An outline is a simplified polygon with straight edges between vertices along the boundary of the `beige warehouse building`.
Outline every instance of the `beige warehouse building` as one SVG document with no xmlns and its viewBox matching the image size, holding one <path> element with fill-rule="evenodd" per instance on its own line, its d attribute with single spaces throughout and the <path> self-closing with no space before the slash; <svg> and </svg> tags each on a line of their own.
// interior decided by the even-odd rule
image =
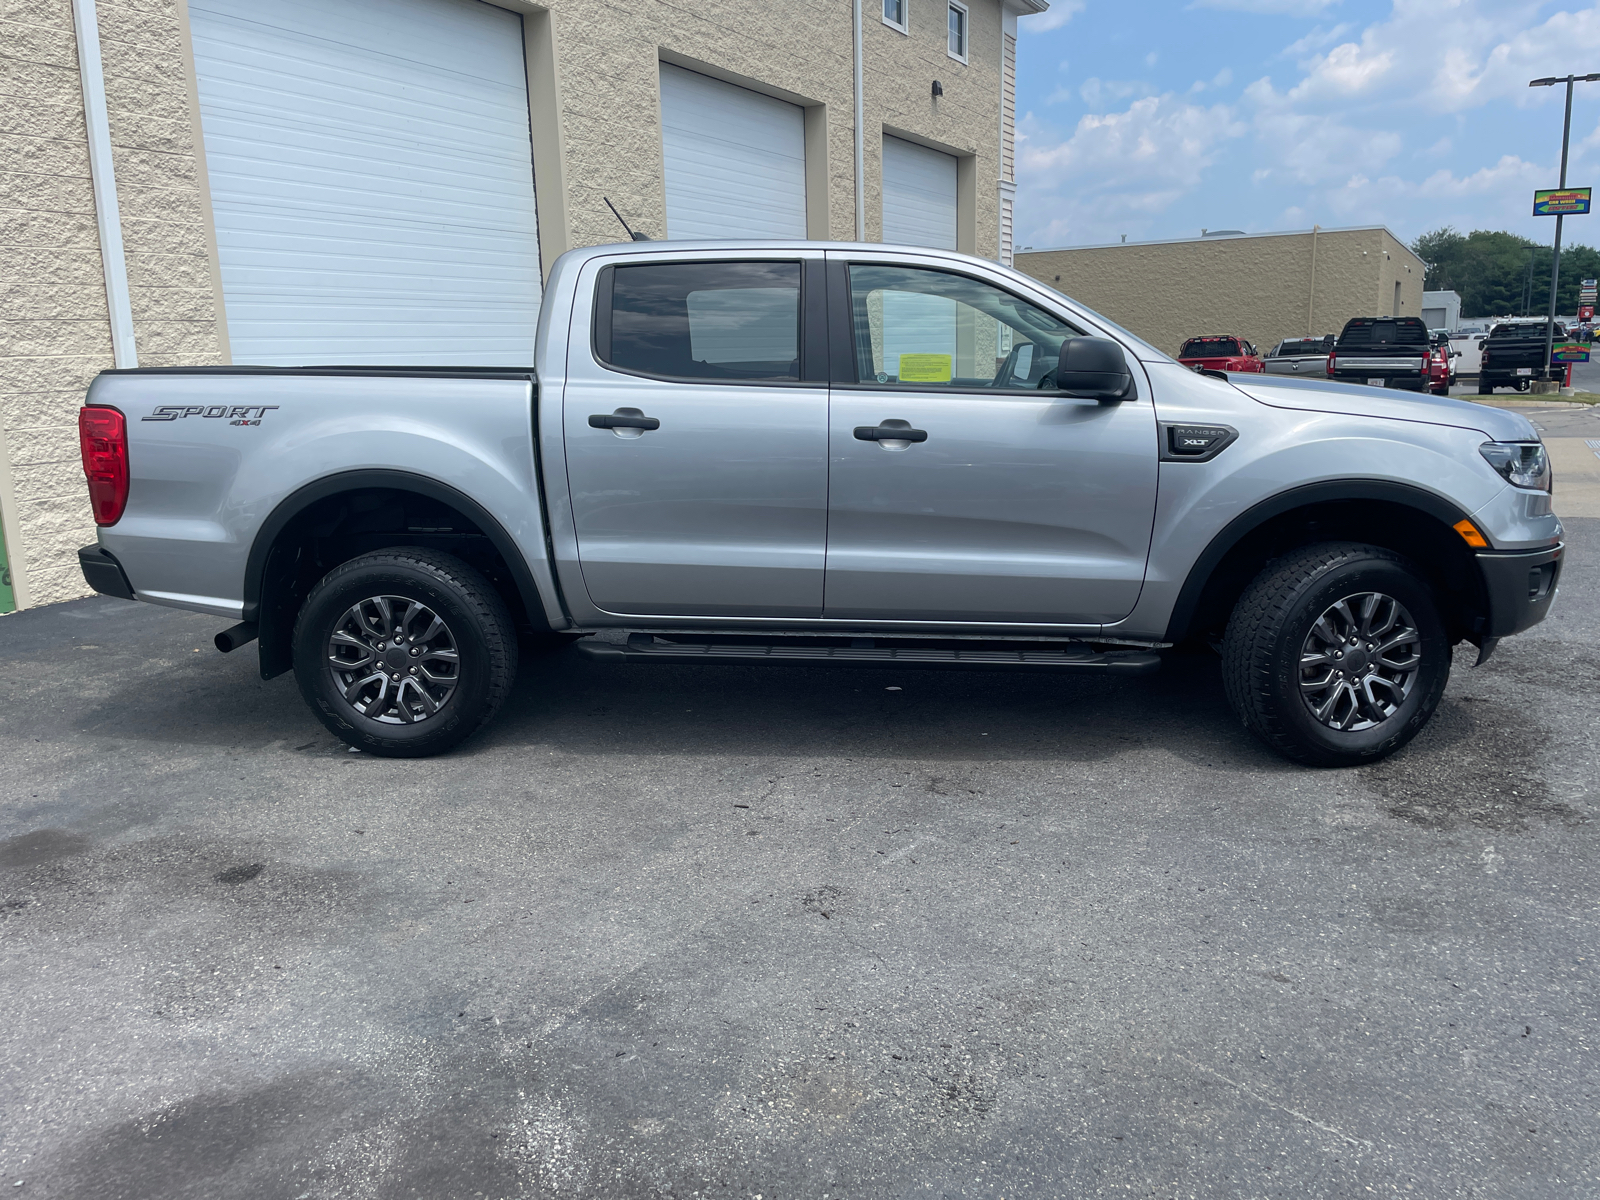
<svg viewBox="0 0 1600 1200">
<path fill-rule="evenodd" d="M 1386 227 L 1372 226 L 1251 235 L 1217 234 L 1195 238 L 1017 252 L 1016 267 L 1113 319 L 1165 351 L 1175 354 L 1186 338 L 1202 335 L 1237 335 L 1266 351 L 1282 338 L 1337 333 L 1351 317 L 1381 315 L 1421 316 L 1425 264 Z"/>
<path fill-rule="evenodd" d="M 74 551 L 95 538 L 77 453 L 76 410 L 93 375 L 114 365 L 367 362 L 529 363 L 542 278 L 560 252 L 623 237 L 603 197 L 649 237 L 759 236 L 878 240 L 942 246 L 1009 261 L 1016 21 L 1049 6 L 1042 0 L 694 0 L 25 0 L 0 14 L 0 85 L 7 117 L 0 134 L 0 512 L 15 599 L 22 607 L 85 595 Z"/>
</svg>

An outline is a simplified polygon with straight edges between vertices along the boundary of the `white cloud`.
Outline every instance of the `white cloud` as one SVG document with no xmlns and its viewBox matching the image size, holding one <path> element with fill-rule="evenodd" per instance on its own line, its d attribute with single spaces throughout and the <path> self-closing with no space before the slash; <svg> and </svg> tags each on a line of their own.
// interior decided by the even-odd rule
<svg viewBox="0 0 1600 1200">
<path fill-rule="evenodd" d="M 1312 60 L 1307 76 L 1290 93 L 1295 100 L 1350 99 L 1372 91 L 1384 82 L 1396 65 L 1396 50 L 1387 46 L 1381 49 L 1347 42 Z M 1416 59 L 1406 54 L 1401 60 L 1406 69 L 1415 70 Z"/>
<path fill-rule="evenodd" d="M 1268 15 L 1313 16 L 1336 4 L 1340 0 L 1194 0 L 1190 7 L 1243 12 Z"/>
<path fill-rule="evenodd" d="M 1119 101 L 1138 96 L 1150 95 L 1154 90 L 1149 84 L 1141 81 L 1102 80 L 1096 77 L 1091 77 L 1080 86 L 1079 93 L 1083 101 L 1092 107 L 1100 107 L 1104 101 Z"/>
<path fill-rule="evenodd" d="M 1019 30 L 1024 33 L 1041 33 L 1062 27 L 1086 8 L 1086 0 L 1052 0 L 1049 10 L 1042 14 L 1024 16 L 1019 21 Z"/>
<path fill-rule="evenodd" d="M 1225 152 L 1228 142 L 1248 131 L 1227 105 L 1201 106 L 1170 94 L 1138 98 L 1123 112 L 1084 115 L 1069 139 L 1051 145 L 1031 136 L 1020 148 L 1022 193 L 1018 209 L 1033 212 L 1039 219 L 1027 238 L 1035 246 L 1112 239 L 1119 233 L 1133 231 L 1162 213 L 1198 183 L 1204 171 Z"/>
<path fill-rule="evenodd" d="M 1352 30 L 1353 26 L 1347 23 L 1342 23 L 1328 29 L 1318 26 L 1309 33 L 1287 46 L 1281 53 L 1284 57 L 1297 58 L 1336 42 Z"/>
<path fill-rule="evenodd" d="M 1297 87 L 1286 94 L 1277 92 L 1265 77 L 1249 85 L 1243 94 L 1250 107 L 1250 123 L 1268 164 L 1266 177 L 1305 186 L 1334 184 L 1354 174 L 1380 168 L 1400 153 L 1404 140 L 1394 128 L 1369 129 L 1349 122 L 1339 111 L 1309 111 Z"/>
<path fill-rule="evenodd" d="M 1213 214 L 1218 199 L 1249 212 L 1254 188 L 1274 197 L 1259 215 L 1298 226 L 1385 221 L 1398 229 L 1438 226 L 1527 228 L 1531 189 L 1553 186 L 1562 88 L 1528 89 L 1527 80 L 1600 63 L 1600 1 L 1587 0 L 1391 0 L 1386 16 L 1363 26 L 1330 23 L 1313 29 L 1273 58 L 1276 75 L 1251 82 L 1235 102 L 1205 104 L 1200 94 L 1231 84 L 1228 65 L 1182 92 L 1154 94 L 1148 84 L 1095 78 L 1076 89 L 1091 111 L 1067 134 L 1035 126 L 1020 160 L 1019 234 L 1037 246 L 1168 234 L 1176 221 L 1241 224 L 1232 211 Z M 1485 138 L 1486 122 L 1537 105 L 1554 131 L 1532 145 L 1520 134 L 1510 141 Z M 1587 118 L 1574 131 L 1570 179 L 1600 182 L 1600 125 Z M 1195 0 L 1193 7 L 1316 14 L 1328 4 L 1256 0 Z M 1578 4 L 1577 11 L 1551 11 L 1554 4 Z M 1599 100 L 1600 83 L 1586 88 Z"/>
</svg>

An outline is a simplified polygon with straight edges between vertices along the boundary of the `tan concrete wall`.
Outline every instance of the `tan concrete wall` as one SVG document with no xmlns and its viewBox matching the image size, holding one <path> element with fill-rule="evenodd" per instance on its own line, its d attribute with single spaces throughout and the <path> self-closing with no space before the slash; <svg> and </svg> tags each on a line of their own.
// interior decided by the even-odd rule
<svg viewBox="0 0 1600 1200">
<path fill-rule="evenodd" d="M 1017 253 L 1016 267 L 1107 316 L 1172 354 L 1188 336 L 1232 333 L 1252 341 L 1264 352 L 1284 337 L 1336 333 L 1355 316 L 1388 315 L 1392 310 L 1394 281 L 1402 282 L 1402 315 L 1421 315 L 1422 262 L 1382 227 L 1308 233 L 1122 245 Z"/>
<path fill-rule="evenodd" d="M 666 60 L 826 109 L 829 236 L 836 240 L 854 239 L 853 42 L 850 4 L 839 0 L 797 0 L 780 6 L 743 0 L 697 0 L 692 6 L 661 0 L 549 0 L 560 81 L 570 247 L 618 241 L 620 229 L 600 198 L 608 195 L 635 227 L 660 238 L 666 231 L 659 97 L 659 61 Z M 906 35 L 883 24 L 874 0 L 866 0 L 863 31 L 867 239 L 881 236 L 881 140 L 885 127 L 949 152 L 972 156 L 977 198 L 964 239 L 990 258 L 996 254 L 1001 18 L 999 0 L 972 0 L 967 65 L 948 57 L 944 0 L 911 0 Z M 547 171 L 536 181 L 541 195 L 541 241 L 562 236 L 544 223 Z M 945 90 L 942 99 L 931 98 L 936 78 Z"/>
<path fill-rule="evenodd" d="M 110 334 L 70 0 L 8 0 L 0 13 L 0 225 L 0 407 L 19 537 L 9 549 L 32 605 L 86 595 L 76 548 L 95 540 L 77 446 L 76 412 L 93 374 L 112 365 Z M 101 0 L 98 7 L 108 109 L 138 352 L 142 365 L 219 362 L 214 306 L 175 0 Z"/>
<path fill-rule="evenodd" d="M 185 15 L 177 0 L 97 0 L 108 109 L 138 355 L 141 366 L 214 364 L 222 361 L 206 219 L 207 198 L 200 185 L 198 149 L 190 110 L 189 73 L 182 21 Z"/>
<path fill-rule="evenodd" d="M 7 547 L 30 604 L 45 603 L 85 593 L 72 552 L 95 538 L 78 457 L 76 415 L 86 385 L 97 371 L 112 366 L 110 336 L 69 0 L 29 0 L 0 7 L 0 229 L 0 418 L 9 455 L 18 539 Z"/>
</svg>

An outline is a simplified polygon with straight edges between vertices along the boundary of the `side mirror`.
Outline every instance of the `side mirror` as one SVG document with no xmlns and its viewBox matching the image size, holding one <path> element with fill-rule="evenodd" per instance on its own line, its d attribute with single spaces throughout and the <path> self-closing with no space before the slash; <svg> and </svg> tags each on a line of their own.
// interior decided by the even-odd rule
<svg viewBox="0 0 1600 1200">
<path fill-rule="evenodd" d="M 1103 403 L 1116 403 L 1137 398 L 1136 385 L 1122 348 L 1117 342 L 1104 338 L 1080 336 L 1066 339 L 1061 345 L 1055 376 L 1056 388 L 1080 398 L 1095 399 Z"/>
</svg>

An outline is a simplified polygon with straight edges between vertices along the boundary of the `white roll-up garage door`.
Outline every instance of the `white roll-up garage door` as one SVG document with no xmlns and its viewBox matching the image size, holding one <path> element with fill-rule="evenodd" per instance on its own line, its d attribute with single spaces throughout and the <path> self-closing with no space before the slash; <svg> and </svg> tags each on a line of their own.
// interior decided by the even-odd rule
<svg viewBox="0 0 1600 1200">
<path fill-rule="evenodd" d="M 206 154 L 233 362 L 262 364 L 351 363 L 524 365 L 532 362 L 540 277 L 521 18 L 477 0 L 189 0 Z"/>
<path fill-rule="evenodd" d="M 805 238 L 806 229 L 804 119 L 798 106 L 663 62 L 660 80 L 668 238 Z"/>
<path fill-rule="evenodd" d="M 955 157 L 905 140 L 884 135 L 882 160 L 883 186 L 882 240 L 887 243 L 907 244 L 953 250 L 957 248 L 957 161 Z"/>
</svg>

